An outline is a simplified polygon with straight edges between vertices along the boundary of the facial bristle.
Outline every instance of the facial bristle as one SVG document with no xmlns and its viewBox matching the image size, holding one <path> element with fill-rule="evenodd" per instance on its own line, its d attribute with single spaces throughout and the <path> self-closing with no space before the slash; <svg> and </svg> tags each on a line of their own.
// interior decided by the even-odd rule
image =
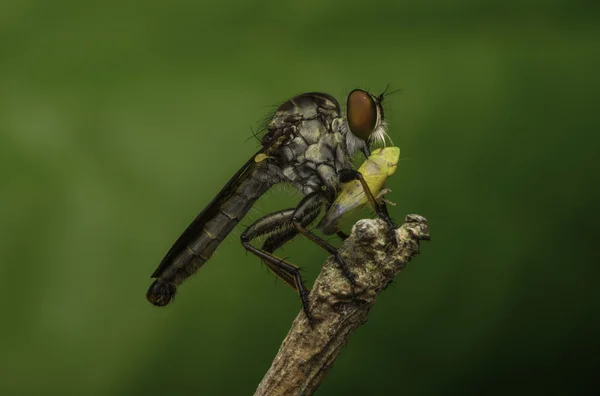
<svg viewBox="0 0 600 396">
<path fill-rule="evenodd" d="M 382 120 L 379 126 L 372 132 L 371 139 L 373 143 L 382 145 L 382 147 L 386 147 L 386 139 L 389 140 L 390 144 L 393 145 L 393 143 L 387 132 L 387 124 L 385 120 Z"/>
</svg>

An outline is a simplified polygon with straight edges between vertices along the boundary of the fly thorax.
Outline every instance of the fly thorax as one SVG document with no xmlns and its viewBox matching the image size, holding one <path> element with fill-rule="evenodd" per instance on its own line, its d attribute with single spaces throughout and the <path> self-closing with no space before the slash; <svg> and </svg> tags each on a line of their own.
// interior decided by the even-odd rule
<svg viewBox="0 0 600 396">
<path fill-rule="evenodd" d="M 307 120 L 304 120 L 299 123 L 298 131 L 299 136 L 303 138 L 306 142 L 306 143 L 310 145 L 318 143 L 324 136 L 328 135 L 327 126 L 319 119 L 311 119 Z"/>
</svg>

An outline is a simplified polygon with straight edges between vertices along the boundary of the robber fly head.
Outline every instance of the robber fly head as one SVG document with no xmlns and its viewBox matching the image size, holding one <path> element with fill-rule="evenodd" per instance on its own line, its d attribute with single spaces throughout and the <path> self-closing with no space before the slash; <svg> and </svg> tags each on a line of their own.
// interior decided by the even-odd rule
<svg viewBox="0 0 600 396">
<path fill-rule="evenodd" d="M 387 89 L 378 96 L 361 89 L 356 89 L 350 92 L 347 99 L 347 121 L 350 132 L 355 136 L 363 141 L 369 146 L 374 143 L 380 143 L 385 145 L 385 138 L 388 137 L 386 131 L 386 123 L 382 104 Z"/>
</svg>

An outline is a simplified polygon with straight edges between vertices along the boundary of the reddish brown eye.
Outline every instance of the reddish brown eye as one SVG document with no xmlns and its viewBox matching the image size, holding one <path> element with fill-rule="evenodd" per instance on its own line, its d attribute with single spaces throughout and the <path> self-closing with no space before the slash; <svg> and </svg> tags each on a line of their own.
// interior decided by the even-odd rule
<svg viewBox="0 0 600 396">
<path fill-rule="evenodd" d="M 357 88 L 349 94 L 347 101 L 347 114 L 348 124 L 352 133 L 356 136 L 365 141 L 367 141 L 375 127 L 377 119 L 377 112 L 376 105 L 372 97 L 366 92 Z"/>
</svg>

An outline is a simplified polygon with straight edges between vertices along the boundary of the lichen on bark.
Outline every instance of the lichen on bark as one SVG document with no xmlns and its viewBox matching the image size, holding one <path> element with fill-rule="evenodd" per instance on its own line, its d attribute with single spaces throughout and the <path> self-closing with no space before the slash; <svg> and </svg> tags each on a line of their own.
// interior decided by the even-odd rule
<svg viewBox="0 0 600 396">
<path fill-rule="evenodd" d="M 403 225 L 396 230 L 397 246 L 390 242 L 390 233 L 386 223 L 378 219 L 360 220 L 354 226 L 350 235 L 339 250 L 341 256 L 356 278 L 356 284 L 354 288 L 341 272 L 332 256 L 326 261 L 309 296 L 309 306 L 314 318 L 310 323 L 302 311 L 297 315 L 270 368 L 258 387 L 255 396 L 290 395 L 311 395 L 318 387 L 341 350 L 346 344 L 351 333 L 367 320 L 369 310 L 375 302 L 378 295 L 392 282 L 395 277 L 419 251 L 421 240 L 430 240 L 426 218 L 419 215 L 407 215 Z"/>
</svg>

